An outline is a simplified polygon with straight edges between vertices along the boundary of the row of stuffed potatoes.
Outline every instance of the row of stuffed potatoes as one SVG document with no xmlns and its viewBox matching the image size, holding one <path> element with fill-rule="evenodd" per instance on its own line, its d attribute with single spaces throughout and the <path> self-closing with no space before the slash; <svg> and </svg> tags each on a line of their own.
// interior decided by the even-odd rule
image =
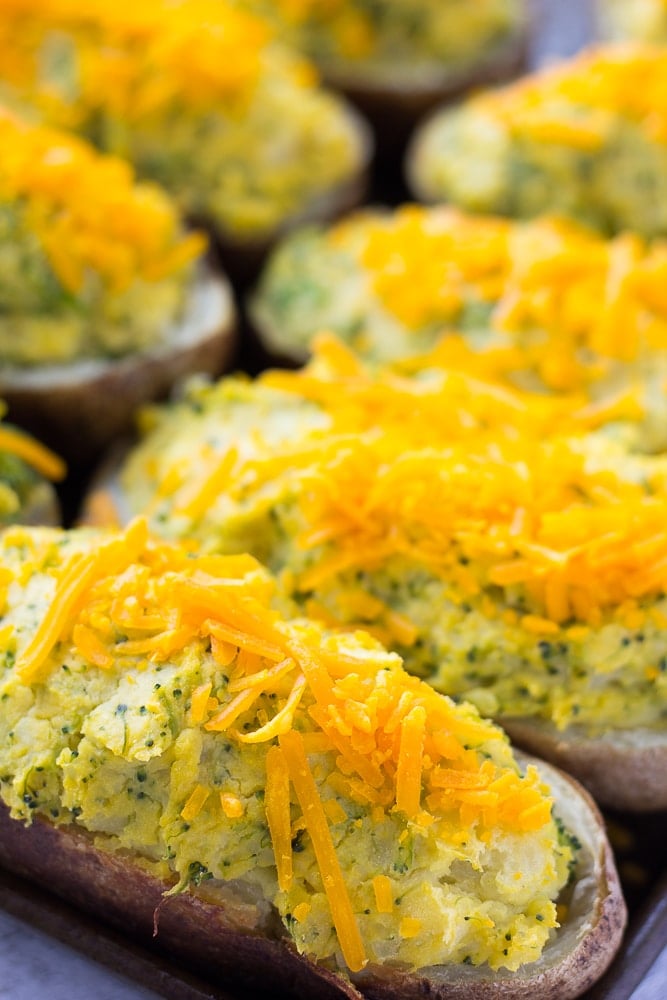
<svg viewBox="0 0 667 1000">
<path fill-rule="evenodd" d="M 667 508 L 667 246 L 667 5 L 659 0 L 598 0 L 596 46 L 524 76 L 540 25 L 525 0 L 424 0 L 318 4 L 222 0 L 101 4 L 15 0 L 0 22 L 0 391 L 8 418 L 0 427 L 0 521 L 53 525 L 64 517 L 113 528 L 144 512 L 157 535 L 197 541 L 207 552 L 251 551 L 285 582 L 292 605 L 330 625 L 367 628 L 403 657 L 412 672 L 506 725 L 516 741 L 568 765 L 604 805 L 642 811 L 667 808 L 664 760 L 667 711 L 667 546 L 661 527 Z M 443 551 L 422 541 L 442 536 L 444 519 L 458 555 L 454 571 L 431 571 Z M 608 768 L 608 743 L 630 747 L 646 733 L 622 780 Z M 572 731 L 603 746 L 599 761 L 581 746 L 563 758 L 558 736 Z M 372 523 L 350 514 L 345 536 L 333 493 L 372 509 Z M 382 531 L 402 545 L 384 565 L 373 547 Z M 376 194 L 389 194 L 392 208 L 375 204 Z"/>
</svg>

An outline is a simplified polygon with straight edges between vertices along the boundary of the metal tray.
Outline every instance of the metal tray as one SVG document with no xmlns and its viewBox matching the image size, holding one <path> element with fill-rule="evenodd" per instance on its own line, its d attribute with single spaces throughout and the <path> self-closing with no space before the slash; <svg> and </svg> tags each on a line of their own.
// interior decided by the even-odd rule
<svg viewBox="0 0 667 1000">
<path fill-rule="evenodd" d="M 138 945 L 101 922 L 79 912 L 47 892 L 0 870 L 0 908 L 113 970 L 122 970 L 129 979 L 171 1000 L 241 1000 L 240 996 L 207 979 L 205 968 L 185 968 L 159 951 L 159 945 Z M 587 995 L 588 1000 L 628 1000 L 667 944 L 667 871 L 663 854 L 667 841 L 667 813 L 638 816 L 607 813 L 606 818 L 631 916 L 624 944 L 608 973 Z M 595 26 L 593 0 L 533 0 L 533 37 L 529 60 L 534 67 L 556 57 L 570 55 L 594 38 Z M 372 200 L 396 203 L 406 197 L 398 164 L 390 164 L 375 181 Z M 66 510 L 76 510 L 76 485 L 68 487 L 64 497 Z M 241 362 L 251 371 L 258 368 L 256 357 L 241 355 Z M 245 991 L 243 1000 L 252 1000 Z M 269 995 L 280 1000 L 272 990 Z"/>
</svg>

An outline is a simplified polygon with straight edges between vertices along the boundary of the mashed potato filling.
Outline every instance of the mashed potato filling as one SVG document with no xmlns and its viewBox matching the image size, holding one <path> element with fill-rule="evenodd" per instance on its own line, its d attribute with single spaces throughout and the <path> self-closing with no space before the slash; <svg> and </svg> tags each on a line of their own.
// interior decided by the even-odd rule
<svg viewBox="0 0 667 1000">
<path fill-rule="evenodd" d="M 538 958 L 557 923 L 556 900 L 567 880 L 575 846 L 552 816 L 552 802 L 534 766 L 521 775 L 504 734 L 466 705 L 458 706 L 403 670 L 400 660 L 365 633 L 333 634 L 310 622 L 286 620 L 269 609 L 272 589 L 267 573 L 249 556 L 209 556 L 151 540 L 141 519 L 119 535 L 10 528 L 2 537 L 2 673 L 0 683 L 0 789 L 15 818 L 26 821 L 40 813 L 57 823 L 76 823 L 97 834 L 103 847 L 132 851 L 174 881 L 174 892 L 197 886 L 204 894 L 221 881 L 241 879 L 278 909 L 299 950 L 357 972 L 369 962 L 397 961 L 411 967 L 464 962 L 513 969 Z"/>
<path fill-rule="evenodd" d="M 136 182 L 131 166 L 117 158 L 98 154 L 90 145 L 65 132 L 31 124 L 0 108 L 0 142 L 4 151 L 0 171 L 0 354 L 5 364 L 22 365 L 67 362 L 86 357 L 115 356 L 147 349 L 163 341 L 170 327 L 179 320 L 192 274 L 192 261 L 204 251 L 204 238 L 196 234 L 184 235 L 176 208 L 159 188 Z"/>
<path fill-rule="evenodd" d="M 594 408 L 571 409 L 572 402 L 506 391 L 455 372 L 431 372 L 412 382 L 390 373 L 381 378 L 367 376 L 355 358 L 342 352 L 337 373 L 272 373 L 246 391 L 244 406 L 227 410 L 228 382 L 154 416 L 156 427 L 126 464 L 124 483 L 133 509 L 147 509 L 155 529 L 171 537 L 200 537 L 211 551 L 242 551 L 249 542 L 279 577 L 285 599 L 332 625 L 369 627 L 404 655 L 407 667 L 450 694 L 466 695 L 495 715 L 537 715 L 563 726 L 580 723 L 594 728 L 664 726 L 667 643 L 665 636 L 667 468 L 664 458 L 633 453 L 620 426 L 592 429 L 603 414 Z M 304 416 L 300 438 L 281 432 L 262 404 L 272 392 L 275 410 L 282 392 L 293 428 L 300 406 Z"/>
<path fill-rule="evenodd" d="M 605 36 L 620 41 L 636 41 L 654 44 L 664 44 L 667 40 L 667 3 L 663 0 L 600 0 L 598 15 Z"/>
</svg>

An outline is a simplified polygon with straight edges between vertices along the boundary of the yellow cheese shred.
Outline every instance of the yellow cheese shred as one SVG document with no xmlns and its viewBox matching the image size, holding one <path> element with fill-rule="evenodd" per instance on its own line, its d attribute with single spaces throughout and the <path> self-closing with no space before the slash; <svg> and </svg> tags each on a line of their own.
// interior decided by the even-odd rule
<svg viewBox="0 0 667 1000">
<path fill-rule="evenodd" d="M 339 942 L 347 965 L 353 972 L 360 971 L 367 962 L 366 953 L 347 889 L 331 837 L 325 813 L 309 766 L 300 734 L 294 730 L 280 737 L 279 744 L 285 758 L 290 779 L 303 813 L 306 828 L 311 838 Z"/>
<path fill-rule="evenodd" d="M 0 424 L 0 450 L 13 454 L 20 458 L 39 473 L 52 481 L 59 481 L 63 479 L 66 473 L 66 464 L 48 448 L 17 429 Z"/>
<path fill-rule="evenodd" d="M 423 706 L 416 706 L 402 719 L 398 764 L 396 780 L 396 807 L 411 818 L 419 812 L 422 786 L 422 771 L 426 713 Z"/>
<path fill-rule="evenodd" d="M 180 814 L 183 819 L 187 822 L 192 821 L 200 813 L 211 792 L 203 785 L 197 784 L 185 804 Z"/>
<path fill-rule="evenodd" d="M 377 911 L 386 914 L 392 913 L 394 907 L 392 885 L 388 876 L 384 875 L 378 875 L 373 878 L 373 886 Z"/>
<path fill-rule="evenodd" d="M 198 724 L 204 720 L 212 688 L 212 682 L 207 682 L 197 687 L 193 692 L 190 701 L 190 719 L 193 724 Z"/>
<path fill-rule="evenodd" d="M 55 597 L 39 627 L 28 646 L 18 658 L 16 668 L 21 681 L 28 683 L 36 679 L 69 621 L 76 614 L 78 602 L 94 580 L 102 573 L 111 574 L 117 571 L 138 555 L 145 546 L 148 535 L 145 519 L 136 519 L 120 537 L 102 544 L 97 550 L 84 555 L 76 553 L 66 566 L 59 581 Z"/>
<path fill-rule="evenodd" d="M 265 809 L 272 841 L 277 870 L 279 887 L 283 891 L 289 891 L 293 876 L 291 839 L 292 838 L 290 812 L 289 773 L 283 750 L 275 745 L 269 748 L 266 761 Z"/>
<path fill-rule="evenodd" d="M 181 235 L 178 211 L 166 195 L 156 187 L 137 182 L 130 166 L 120 158 L 102 155 L 84 141 L 69 133 L 21 120 L 0 106 L 0 141 L 5 152 L 0 171 L 0 197 L 6 201 L 26 204 L 26 224 L 38 240 L 61 284 L 73 294 L 81 293 L 87 275 L 92 273 L 111 293 L 121 292 L 137 279 L 154 282 L 183 269 L 206 249 L 202 234 Z M 58 475 L 60 467 L 58 460 L 22 445 L 29 462 L 31 457 Z"/>
</svg>

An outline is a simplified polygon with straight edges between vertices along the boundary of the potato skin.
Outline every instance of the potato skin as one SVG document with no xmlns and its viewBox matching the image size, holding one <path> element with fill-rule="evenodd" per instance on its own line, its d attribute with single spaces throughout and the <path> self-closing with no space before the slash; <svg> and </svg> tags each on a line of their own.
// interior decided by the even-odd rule
<svg viewBox="0 0 667 1000">
<path fill-rule="evenodd" d="M 82 466 L 98 455 L 113 439 L 132 429 L 135 411 L 143 404 L 166 395 L 177 380 L 191 373 L 221 374 L 231 359 L 235 344 L 235 313 L 230 290 L 225 278 L 206 267 L 198 277 L 193 288 L 187 322 L 175 332 L 170 342 L 152 350 L 113 360 L 85 361 L 59 366 L 45 366 L 31 369 L 5 368 L 0 370 L 0 394 L 7 402 L 9 420 L 31 433 L 65 458 L 72 467 Z"/>
<path fill-rule="evenodd" d="M 395 972 L 374 974 L 373 969 L 368 981 L 360 979 L 361 989 L 370 1000 L 493 1000 L 574 1000 L 590 988 L 607 970 L 620 946 L 627 922 L 627 912 L 611 847 L 607 839 L 603 819 L 592 797 L 569 775 L 548 764 L 524 754 L 516 753 L 520 763 L 535 763 L 552 789 L 557 809 L 566 813 L 568 829 L 580 839 L 588 856 L 586 862 L 580 860 L 575 885 L 567 902 L 569 911 L 556 938 L 547 947 L 539 960 L 512 973 L 472 967 L 444 967 L 411 975 Z"/>
<path fill-rule="evenodd" d="M 0 804 L 0 865 L 47 887 L 71 903 L 122 930 L 145 945 L 167 953 L 193 971 L 256 996 L 279 993 L 316 1000 L 422 1000 L 526 1000 L 540 996 L 550 1000 L 572 1000 L 594 983 L 608 967 L 621 941 L 627 915 L 614 862 L 601 817 L 590 796 L 569 777 L 537 761 L 585 848 L 578 883 L 568 902 L 572 913 L 540 960 L 515 973 L 496 973 L 480 967 L 438 967 L 411 974 L 395 968 L 370 967 L 354 977 L 354 983 L 297 954 L 286 938 L 278 917 L 223 886 L 215 898 L 210 887 L 163 898 L 167 885 L 123 853 L 111 853 L 96 847 L 91 836 L 77 827 L 56 827 L 37 816 L 29 827 L 9 817 L 8 809 Z"/>
<path fill-rule="evenodd" d="M 10 818 L 7 809 L 0 804 L 0 865 L 46 887 L 72 904 L 123 931 L 133 939 L 178 959 L 195 971 L 226 986 L 237 986 L 262 995 L 284 991 L 293 996 L 307 996 L 317 1000 L 359 1000 L 361 994 L 346 981 L 298 955 L 279 934 L 278 926 L 254 926 L 244 921 L 244 913 L 252 914 L 251 907 L 235 907 L 232 902 L 214 905 L 188 892 L 164 899 L 163 892 L 170 887 L 132 862 L 126 855 L 99 850 L 84 832 L 74 828 L 58 828 L 37 817 L 29 827 Z"/>
</svg>

